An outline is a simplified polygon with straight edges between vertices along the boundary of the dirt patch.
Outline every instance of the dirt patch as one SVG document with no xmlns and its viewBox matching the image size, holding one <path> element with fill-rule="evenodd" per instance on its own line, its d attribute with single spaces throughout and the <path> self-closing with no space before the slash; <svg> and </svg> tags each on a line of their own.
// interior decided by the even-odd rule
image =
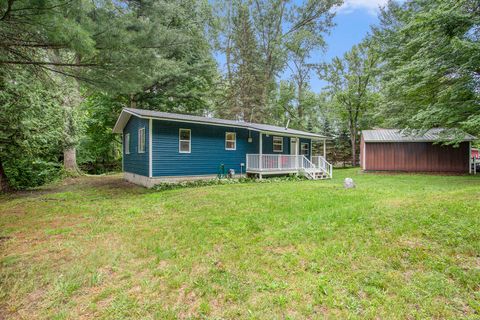
<svg viewBox="0 0 480 320">
<path fill-rule="evenodd" d="M 0 244 L 6 241 L 11 239 L 13 237 L 7 236 L 0 236 Z"/>
<path fill-rule="evenodd" d="M 177 314 L 180 319 L 188 319 L 194 317 L 197 313 L 200 303 L 200 301 L 194 291 L 188 291 L 187 288 L 188 288 L 186 284 L 183 284 L 178 291 L 178 295 L 175 304 L 175 309 L 179 310 L 178 314 Z"/>
<path fill-rule="evenodd" d="M 136 193 L 143 193 L 148 192 L 148 189 L 139 186 L 124 180 L 121 174 L 117 174 L 113 175 L 99 176 L 88 175 L 72 178 L 67 178 L 62 181 L 35 189 L 23 191 L 15 191 L 5 195 L 8 198 L 16 198 L 35 197 L 62 192 L 77 191 L 81 189 L 91 188 L 96 189 L 103 189 Z M 43 198 L 42 200 L 48 201 L 53 199 Z"/>
</svg>

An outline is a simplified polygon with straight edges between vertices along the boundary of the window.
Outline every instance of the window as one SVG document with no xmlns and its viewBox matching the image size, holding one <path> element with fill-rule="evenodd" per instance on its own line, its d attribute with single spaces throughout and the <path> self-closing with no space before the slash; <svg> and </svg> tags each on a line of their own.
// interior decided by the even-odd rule
<svg viewBox="0 0 480 320">
<path fill-rule="evenodd" d="M 125 135 L 124 146 L 125 150 L 125 154 L 130 154 L 130 134 L 128 133 L 126 134 Z"/>
<path fill-rule="evenodd" d="M 182 153 L 190 153 L 191 151 L 191 130 L 189 129 L 179 129 L 179 152 Z"/>
<path fill-rule="evenodd" d="M 301 155 L 309 156 L 307 155 L 309 155 L 309 144 L 307 143 L 301 143 Z"/>
<path fill-rule="evenodd" d="M 276 152 L 283 152 L 283 138 L 281 137 L 275 137 L 274 135 L 273 140 L 273 151 Z"/>
<path fill-rule="evenodd" d="M 138 153 L 144 153 L 145 151 L 145 128 L 140 128 L 138 131 Z"/>
<path fill-rule="evenodd" d="M 225 149 L 228 150 L 236 150 L 236 133 L 234 132 L 226 132 L 225 141 Z"/>
</svg>

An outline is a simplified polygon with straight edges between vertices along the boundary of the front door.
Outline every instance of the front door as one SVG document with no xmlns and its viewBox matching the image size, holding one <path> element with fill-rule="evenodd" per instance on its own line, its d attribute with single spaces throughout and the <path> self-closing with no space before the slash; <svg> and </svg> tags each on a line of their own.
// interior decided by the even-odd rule
<svg viewBox="0 0 480 320">
<path fill-rule="evenodd" d="M 295 138 L 291 137 L 290 140 L 290 154 L 293 155 L 298 155 L 298 138 Z"/>
</svg>

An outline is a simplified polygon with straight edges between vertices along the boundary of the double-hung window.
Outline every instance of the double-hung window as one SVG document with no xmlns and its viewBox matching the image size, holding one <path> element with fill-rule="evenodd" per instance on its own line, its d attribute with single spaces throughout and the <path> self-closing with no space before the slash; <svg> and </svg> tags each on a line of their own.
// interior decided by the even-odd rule
<svg viewBox="0 0 480 320">
<path fill-rule="evenodd" d="M 307 143 L 301 143 L 301 155 L 308 156 L 309 154 L 309 144 Z"/>
<path fill-rule="evenodd" d="M 138 153 L 144 153 L 145 151 L 145 128 L 140 128 L 138 131 Z"/>
<path fill-rule="evenodd" d="M 225 150 L 236 150 L 236 133 L 234 132 L 226 132 L 225 139 Z"/>
<path fill-rule="evenodd" d="M 189 129 L 179 129 L 179 153 L 190 153 L 191 151 L 191 130 Z"/>
<path fill-rule="evenodd" d="M 273 152 L 283 152 L 283 137 L 279 137 L 275 136 L 273 138 Z"/>
<path fill-rule="evenodd" d="M 125 154 L 130 154 L 130 133 L 126 133 L 124 138 L 124 142 Z"/>
</svg>

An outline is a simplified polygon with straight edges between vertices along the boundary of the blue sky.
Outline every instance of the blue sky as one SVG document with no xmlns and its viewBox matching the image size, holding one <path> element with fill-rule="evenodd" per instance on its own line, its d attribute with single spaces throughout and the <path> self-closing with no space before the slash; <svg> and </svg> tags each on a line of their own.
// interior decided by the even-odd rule
<svg viewBox="0 0 480 320">
<path fill-rule="evenodd" d="M 313 52 L 311 62 L 329 62 L 333 57 L 343 55 L 343 53 L 349 50 L 353 45 L 358 43 L 366 36 L 370 29 L 370 25 L 378 23 L 378 7 L 386 4 L 387 0 L 344 0 L 344 4 L 338 9 L 334 21 L 337 25 L 331 30 L 330 34 L 325 36 L 328 47 L 326 52 Z M 312 73 L 310 84 L 311 88 L 314 92 L 320 92 L 323 87 L 327 84 L 318 78 L 316 73 Z M 216 56 L 220 69 L 224 69 L 225 57 L 218 55 Z M 289 79 L 289 72 L 287 71 L 280 76 L 283 79 Z"/>
<path fill-rule="evenodd" d="M 383 0 L 346 0 L 344 4 L 338 11 L 334 19 L 336 26 L 331 30 L 330 34 L 325 37 L 328 47 L 326 52 L 314 52 L 312 55 L 312 62 L 329 62 L 334 56 L 341 56 L 354 45 L 359 43 L 367 34 L 370 30 L 370 25 L 378 23 L 378 7 L 387 3 Z M 322 88 L 327 84 L 324 81 L 319 79 L 316 74 L 312 74 L 310 83 L 311 89 L 315 92 L 320 92 Z M 284 74 L 281 78 L 288 78 L 288 74 Z"/>
</svg>

